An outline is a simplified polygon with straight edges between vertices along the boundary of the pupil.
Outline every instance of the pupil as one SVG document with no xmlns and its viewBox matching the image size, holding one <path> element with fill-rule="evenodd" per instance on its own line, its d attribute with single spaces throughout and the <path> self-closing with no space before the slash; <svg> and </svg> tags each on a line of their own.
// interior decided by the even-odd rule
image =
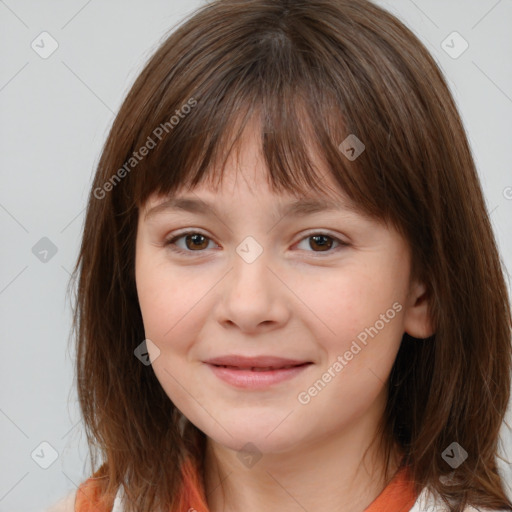
<svg viewBox="0 0 512 512">
<path fill-rule="evenodd" d="M 324 241 L 329 239 L 331 238 L 323 235 L 316 235 L 311 237 L 313 238 L 315 244 L 319 245 L 321 248 L 325 249 L 325 248 L 329 249 L 331 247 L 332 243 L 327 242 L 327 243 L 318 242 L 318 241 L 323 239 Z"/>
<path fill-rule="evenodd" d="M 204 248 L 201 246 L 204 245 L 204 240 L 202 245 L 200 239 L 202 238 L 206 238 L 203 235 L 199 234 L 195 234 L 193 235 L 189 235 L 187 238 L 189 241 L 191 238 L 192 242 L 192 248 Z"/>
</svg>

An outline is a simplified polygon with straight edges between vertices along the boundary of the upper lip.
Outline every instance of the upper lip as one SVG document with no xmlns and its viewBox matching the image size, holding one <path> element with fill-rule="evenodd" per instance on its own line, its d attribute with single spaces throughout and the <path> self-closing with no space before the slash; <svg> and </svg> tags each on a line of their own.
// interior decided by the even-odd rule
<svg viewBox="0 0 512 512">
<path fill-rule="evenodd" d="M 209 359 L 203 362 L 214 365 L 231 366 L 242 368 L 250 368 L 254 367 L 259 368 L 265 368 L 269 367 L 274 368 L 281 368 L 285 366 L 295 366 L 312 362 L 310 361 L 285 358 L 263 355 L 265 356 L 249 357 L 238 355 L 226 355 Z"/>
</svg>

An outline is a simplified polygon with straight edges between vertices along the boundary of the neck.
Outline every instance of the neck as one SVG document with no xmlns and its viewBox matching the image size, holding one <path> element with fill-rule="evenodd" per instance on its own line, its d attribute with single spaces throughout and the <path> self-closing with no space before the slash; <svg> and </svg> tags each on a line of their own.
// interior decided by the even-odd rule
<svg viewBox="0 0 512 512">
<path fill-rule="evenodd" d="M 388 476 L 386 480 L 384 454 L 378 442 L 371 444 L 367 442 L 375 432 L 375 423 L 363 418 L 357 424 L 343 432 L 332 433 L 309 443 L 302 442 L 293 449 L 278 453 L 266 453 L 251 467 L 246 467 L 237 456 L 237 452 L 220 445 L 208 437 L 204 462 L 205 492 L 210 512 L 233 512 L 243 510 L 247 512 L 258 512 L 262 510 L 277 510 L 318 512 L 327 510 L 349 512 L 363 512 L 382 491 L 399 467 L 400 451 L 392 450 Z"/>
</svg>

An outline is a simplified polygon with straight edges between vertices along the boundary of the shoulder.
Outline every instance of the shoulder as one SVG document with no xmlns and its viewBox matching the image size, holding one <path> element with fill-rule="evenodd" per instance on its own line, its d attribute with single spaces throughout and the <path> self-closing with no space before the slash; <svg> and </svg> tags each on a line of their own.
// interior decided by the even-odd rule
<svg viewBox="0 0 512 512">
<path fill-rule="evenodd" d="M 439 496 L 432 493 L 425 487 L 418 497 L 413 507 L 409 512 L 449 512 L 449 509 Z M 478 509 L 468 505 L 464 510 L 464 512 L 497 512 L 499 511 L 491 511 L 490 509 L 478 508 Z M 504 510 L 499 512 L 508 512 Z"/>
<path fill-rule="evenodd" d="M 45 512 L 122 512 L 123 509 L 121 501 L 123 496 L 122 487 L 119 487 L 115 496 L 104 493 L 106 474 L 106 464 L 103 464 L 94 474 L 82 482 L 76 489 L 69 493 L 59 501 L 43 511 Z"/>
<path fill-rule="evenodd" d="M 120 512 L 119 505 L 113 507 L 112 499 L 102 493 L 102 486 L 99 478 L 90 477 L 85 481 L 76 489 L 68 494 L 59 501 L 48 508 L 43 512 Z M 116 495 L 116 500 L 114 506 L 119 501 Z M 121 494 L 118 491 L 117 495 Z"/>
<path fill-rule="evenodd" d="M 75 502 L 75 512 L 112 512 L 117 509 L 113 508 L 114 502 L 114 497 L 104 494 L 105 476 L 92 476 L 82 483 L 77 490 Z"/>
<path fill-rule="evenodd" d="M 60 500 L 52 505 L 48 508 L 43 511 L 45 512 L 75 512 L 75 502 L 77 490 L 75 489 Z"/>
</svg>

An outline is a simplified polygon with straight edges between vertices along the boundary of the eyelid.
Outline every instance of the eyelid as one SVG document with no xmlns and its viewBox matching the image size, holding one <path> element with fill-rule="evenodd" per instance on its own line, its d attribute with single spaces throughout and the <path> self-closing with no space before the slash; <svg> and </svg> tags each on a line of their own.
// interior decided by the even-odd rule
<svg viewBox="0 0 512 512">
<path fill-rule="evenodd" d="M 301 234 L 301 238 L 292 244 L 295 245 L 315 235 L 325 235 L 335 241 L 338 245 L 338 247 L 324 252 L 322 251 L 304 251 L 312 254 L 315 257 L 324 257 L 335 254 L 342 248 L 350 246 L 352 244 L 339 236 L 341 235 L 333 234 L 329 229 L 316 228 Z M 173 246 L 177 240 L 187 235 L 198 234 L 203 236 L 210 241 L 216 243 L 212 238 L 200 229 L 187 229 L 187 230 L 175 232 L 164 240 L 164 246 L 169 247 L 172 252 L 180 254 L 192 255 L 196 252 L 198 256 L 208 251 L 207 249 L 195 251 L 191 251 L 171 246 Z M 322 256 L 323 253 L 327 256 Z"/>
</svg>

